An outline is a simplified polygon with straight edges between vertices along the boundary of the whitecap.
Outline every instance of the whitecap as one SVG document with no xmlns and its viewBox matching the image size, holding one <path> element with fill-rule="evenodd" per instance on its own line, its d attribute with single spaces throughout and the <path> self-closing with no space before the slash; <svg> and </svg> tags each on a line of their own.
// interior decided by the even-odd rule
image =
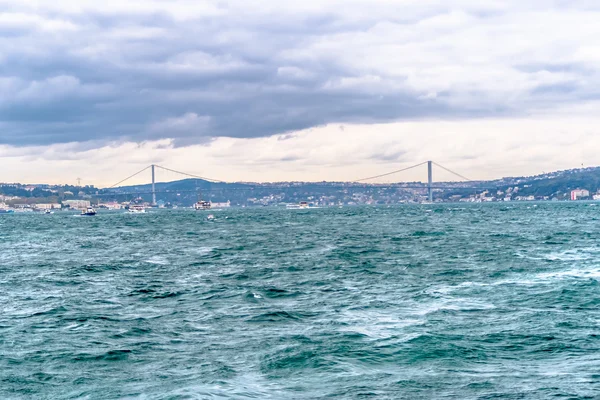
<svg viewBox="0 0 600 400">
<path fill-rule="evenodd" d="M 453 300 L 433 303 L 415 311 L 415 315 L 424 316 L 434 312 L 443 311 L 465 311 L 488 310 L 494 309 L 497 307 L 493 304 L 474 301 L 469 301 L 465 299 L 457 299 Z"/>
<path fill-rule="evenodd" d="M 201 255 L 207 254 L 211 252 L 216 248 L 214 247 L 208 246 L 204 246 L 206 247 L 192 248 L 187 249 L 191 252 Z"/>
<path fill-rule="evenodd" d="M 582 252 L 581 250 L 566 250 L 568 251 L 550 253 L 545 256 L 545 260 L 546 259 L 553 261 L 578 261 L 590 259 L 592 255 L 586 252 Z"/>
<path fill-rule="evenodd" d="M 167 259 L 165 257 L 161 256 L 153 256 L 148 259 L 144 261 L 151 264 L 162 265 L 168 265 L 169 263 Z"/>
<path fill-rule="evenodd" d="M 537 275 L 538 278 L 544 280 L 562 279 L 569 278 L 581 278 L 585 279 L 596 278 L 600 278 L 600 270 L 591 270 L 573 269 L 571 270 L 561 271 L 545 273 L 541 273 Z"/>
<path fill-rule="evenodd" d="M 333 250 L 337 248 L 337 246 L 331 244 L 327 244 L 322 248 L 318 249 L 318 253 L 322 254 L 325 253 L 331 252 Z"/>
<path fill-rule="evenodd" d="M 343 315 L 343 320 L 347 325 L 341 328 L 340 331 L 358 333 L 374 339 L 384 339 L 399 335 L 400 331 L 410 326 L 423 324 L 425 321 L 422 319 L 408 318 L 401 318 L 378 311 L 364 310 L 358 311 L 345 311 Z"/>
</svg>

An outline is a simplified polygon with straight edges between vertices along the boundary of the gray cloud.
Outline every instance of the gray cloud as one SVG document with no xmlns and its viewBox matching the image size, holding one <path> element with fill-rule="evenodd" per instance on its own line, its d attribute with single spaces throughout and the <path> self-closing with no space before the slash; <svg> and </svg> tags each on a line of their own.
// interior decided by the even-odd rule
<svg viewBox="0 0 600 400">
<path fill-rule="evenodd" d="M 0 144 L 35 145 L 81 141 L 97 143 L 118 140 L 140 141 L 173 137 L 175 146 L 203 143 L 213 137 L 260 137 L 334 123 L 371 123 L 410 119 L 496 117 L 598 98 L 598 61 L 588 37 L 599 30 L 593 26 L 580 34 L 551 32 L 548 39 L 524 24 L 515 11 L 546 22 L 565 22 L 565 31 L 573 24 L 598 17 L 598 11 L 584 2 L 557 3 L 549 13 L 544 2 L 532 1 L 527 8 L 514 1 L 484 6 L 473 0 L 456 1 L 452 8 L 430 0 L 400 7 L 389 2 L 354 1 L 324 5 L 319 1 L 285 7 L 268 0 L 268 7 L 233 1 L 215 4 L 180 0 L 171 2 L 149 1 L 142 7 L 110 1 L 103 7 L 86 0 L 77 3 L 60 1 L 35 9 L 0 1 L 5 12 L 0 19 Z M 559 61 L 553 54 L 563 47 L 567 49 Z M 381 155 L 382 160 L 400 155 Z M 514 37 L 525 39 L 515 44 Z"/>
</svg>

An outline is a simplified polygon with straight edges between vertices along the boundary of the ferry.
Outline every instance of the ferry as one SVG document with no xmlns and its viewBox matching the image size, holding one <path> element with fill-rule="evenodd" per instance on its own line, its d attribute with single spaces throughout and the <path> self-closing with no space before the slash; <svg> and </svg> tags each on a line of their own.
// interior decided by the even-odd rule
<svg viewBox="0 0 600 400">
<path fill-rule="evenodd" d="M 313 208 L 315 207 L 310 207 L 309 203 L 305 201 L 301 201 L 300 203 L 296 204 L 287 204 L 286 207 L 288 209 L 306 209 Z"/>
<path fill-rule="evenodd" d="M 212 205 L 210 201 L 204 201 L 200 200 L 194 204 L 194 209 L 197 210 L 207 210 L 211 209 Z"/>
<path fill-rule="evenodd" d="M 130 213 L 145 213 L 146 211 L 144 207 L 145 206 L 137 205 L 130 205 L 128 211 Z"/>
<path fill-rule="evenodd" d="M 92 207 L 90 206 L 83 210 L 82 209 L 81 215 L 84 216 L 95 216 L 96 214 L 96 210 Z"/>
</svg>

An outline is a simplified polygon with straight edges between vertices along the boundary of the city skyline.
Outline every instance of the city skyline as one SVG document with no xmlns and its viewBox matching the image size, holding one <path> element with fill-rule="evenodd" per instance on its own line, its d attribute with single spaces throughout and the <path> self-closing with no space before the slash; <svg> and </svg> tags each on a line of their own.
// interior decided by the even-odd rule
<svg viewBox="0 0 600 400">
<path fill-rule="evenodd" d="M 469 0 L 449 2 L 442 6 L 437 1 L 342 1 L 283 4 L 274 1 L 252 2 L 153 1 L 130 3 L 62 0 L 53 3 L 0 1 L 4 37 L 0 42 L 2 73 L 0 77 L 0 181 L 76 183 L 108 186 L 151 162 L 226 181 L 349 181 L 433 159 L 473 179 L 495 179 L 598 164 L 594 150 L 600 144 L 598 108 L 598 43 L 600 8 L 582 0 L 549 6 L 542 1 L 480 4 Z M 424 170 L 403 175 L 402 180 L 425 180 Z"/>
</svg>

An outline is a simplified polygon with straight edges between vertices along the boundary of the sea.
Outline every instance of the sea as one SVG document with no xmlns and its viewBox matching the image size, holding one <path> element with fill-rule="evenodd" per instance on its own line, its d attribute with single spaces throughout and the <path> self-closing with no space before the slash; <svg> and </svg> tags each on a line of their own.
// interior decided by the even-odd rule
<svg viewBox="0 0 600 400">
<path fill-rule="evenodd" d="M 27 213 L 0 216 L 0 399 L 575 399 L 600 398 L 600 206 L 586 202 L 410 205 L 291 210 L 271 208 L 212 210 L 213 221 L 204 210 L 150 210 L 145 214 L 102 212 L 90 218 L 63 211 L 50 215 Z"/>
</svg>

